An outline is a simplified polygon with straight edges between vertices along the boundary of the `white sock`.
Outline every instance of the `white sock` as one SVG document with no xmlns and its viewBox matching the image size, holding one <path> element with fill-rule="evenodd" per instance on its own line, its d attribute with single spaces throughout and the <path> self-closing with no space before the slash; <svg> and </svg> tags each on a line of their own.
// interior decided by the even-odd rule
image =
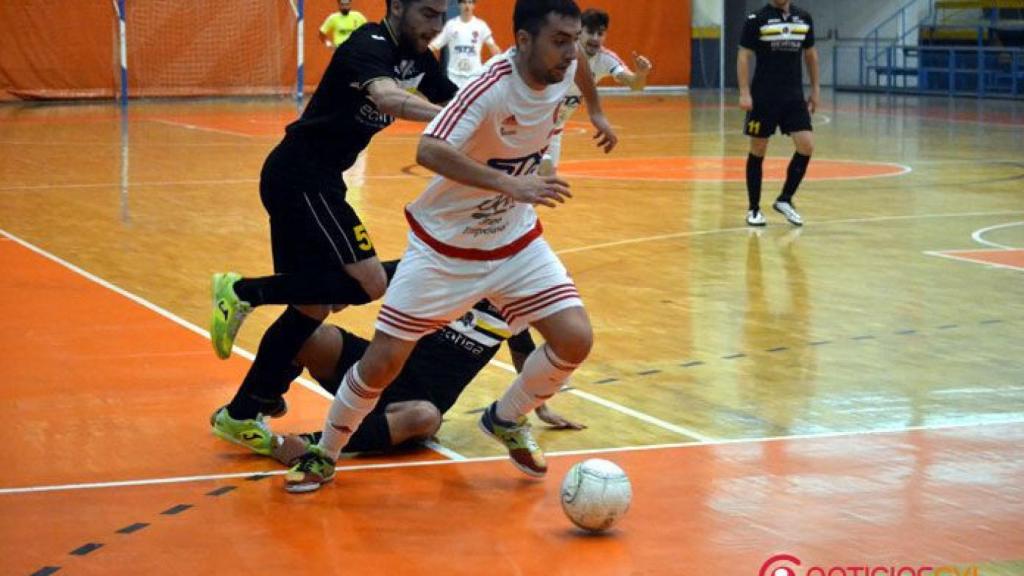
<svg viewBox="0 0 1024 576">
<path fill-rule="evenodd" d="M 514 422 L 535 409 L 556 393 L 578 367 L 558 358 L 546 343 L 529 354 L 522 371 L 497 403 L 496 413 L 499 419 L 508 422 Z"/>
<path fill-rule="evenodd" d="M 342 380 L 327 416 L 319 446 L 327 455 L 336 460 L 342 450 L 365 417 L 377 404 L 381 392 L 366 387 L 358 373 L 358 362 L 348 370 Z"/>
</svg>

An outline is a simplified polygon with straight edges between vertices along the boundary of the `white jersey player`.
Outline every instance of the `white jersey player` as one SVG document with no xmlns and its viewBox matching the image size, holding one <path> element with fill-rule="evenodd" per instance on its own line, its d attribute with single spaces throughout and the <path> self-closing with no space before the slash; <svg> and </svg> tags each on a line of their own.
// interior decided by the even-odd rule
<svg viewBox="0 0 1024 576">
<path fill-rule="evenodd" d="M 482 49 L 485 44 L 494 56 L 502 52 L 494 40 L 492 32 L 487 23 L 474 15 L 475 0 L 459 0 L 460 15 L 447 21 L 441 33 L 430 43 L 430 47 L 437 55 L 446 45 L 449 49 L 447 70 L 449 79 L 461 89 L 482 73 L 483 67 L 481 63 Z"/>
<path fill-rule="evenodd" d="M 583 29 L 580 42 L 580 46 L 588 61 L 595 85 L 609 77 L 614 78 L 619 83 L 636 91 L 643 90 L 648 76 L 653 67 L 649 59 L 634 52 L 635 73 L 615 52 L 603 47 L 610 21 L 609 15 L 604 11 L 596 9 L 585 10 L 581 17 Z M 559 125 L 551 145 L 550 154 L 557 165 L 560 159 L 562 134 L 566 124 L 581 104 L 581 93 L 579 87 L 574 85 L 567 96 L 564 105 L 560 110 Z"/>
<path fill-rule="evenodd" d="M 347 371 L 327 417 L 321 442 L 312 446 L 286 477 L 286 489 L 291 492 L 314 491 L 334 477 L 336 457 L 404 364 L 419 338 L 463 314 L 484 296 L 498 306 L 514 334 L 531 324 L 547 341 L 529 355 L 508 391 L 485 411 L 479 423 L 484 432 L 505 445 L 514 465 L 531 476 L 543 476 L 548 469 L 543 454 L 533 438 L 525 415 L 556 393 L 590 352 L 593 331 L 574 282 L 543 237 L 534 204 L 554 207 L 570 198 L 569 184 L 555 176 L 537 174 L 556 124 L 556 113 L 573 82 L 590 73 L 578 66 L 576 41 L 582 28 L 575 0 L 517 0 L 514 13 L 517 47 L 496 58 L 483 75 L 466 86 L 423 133 L 416 160 L 439 175 L 405 211 L 411 227 L 409 243 L 377 319 L 375 337 L 360 361 Z M 608 152 L 617 142 L 592 88 L 583 92 L 602 147 Z"/>
</svg>

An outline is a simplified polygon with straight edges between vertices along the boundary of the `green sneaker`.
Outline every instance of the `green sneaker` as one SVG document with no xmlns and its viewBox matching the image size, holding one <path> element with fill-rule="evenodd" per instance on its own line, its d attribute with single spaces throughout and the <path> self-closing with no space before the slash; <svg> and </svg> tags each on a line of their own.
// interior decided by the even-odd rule
<svg viewBox="0 0 1024 576">
<path fill-rule="evenodd" d="M 231 272 L 214 274 L 212 282 L 212 302 L 213 306 L 210 329 L 210 337 L 217 355 L 220 359 L 227 359 L 231 354 L 234 342 L 241 325 L 253 307 L 247 302 L 240 300 L 233 288 L 235 283 L 242 278 L 239 274 Z"/>
<path fill-rule="evenodd" d="M 272 456 L 274 435 L 262 418 L 241 420 L 236 420 L 229 415 L 226 405 L 214 412 L 210 419 L 212 431 L 215 435 L 223 439 L 247 448 L 259 454 L 266 456 Z"/>
<path fill-rule="evenodd" d="M 547 471 L 547 465 L 543 452 L 532 436 L 531 427 L 525 415 L 514 423 L 508 424 L 501 422 L 496 416 L 496 401 L 484 412 L 479 422 L 481 430 L 505 446 L 508 450 L 511 461 L 520 470 L 526 474 L 535 477 L 543 477 Z"/>
<path fill-rule="evenodd" d="M 292 468 L 285 474 L 285 490 L 290 493 L 304 493 L 318 490 L 322 485 L 334 480 L 336 462 L 325 454 L 318 444 L 309 444 L 306 451 Z"/>
</svg>

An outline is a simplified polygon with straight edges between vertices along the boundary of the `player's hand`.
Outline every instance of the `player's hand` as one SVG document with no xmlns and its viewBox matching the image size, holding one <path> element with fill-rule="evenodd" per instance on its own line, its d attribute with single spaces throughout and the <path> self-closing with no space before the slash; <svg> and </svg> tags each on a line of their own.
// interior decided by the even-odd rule
<svg viewBox="0 0 1024 576">
<path fill-rule="evenodd" d="M 752 98 L 750 94 L 745 94 L 741 93 L 739 101 L 739 105 L 741 109 L 747 111 L 751 111 L 753 107 L 753 102 Z"/>
<path fill-rule="evenodd" d="M 581 430 L 588 428 L 584 424 L 571 421 L 551 410 L 546 404 L 543 404 L 535 410 L 536 416 L 541 420 L 556 429 Z"/>
<path fill-rule="evenodd" d="M 597 142 L 597 146 L 602 149 L 606 154 L 611 152 L 616 146 L 618 142 L 618 138 L 610 124 L 603 114 L 593 114 L 590 119 L 592 124 L 597 130 L 593 137 Z"/>
<path fill-rule="evenodd" d="M 807 101 L 808 109 L 811 114 L 814 114 L 819 106 L 820 94 L 816 92 L 812 92 Z"/>
<path fill-rule="evenodd" d="M 635 70 L 638 75 L 645 76 L 649 74 L 653 68 L 653 64 L 648 58 L 633 51 L 632 54 L 635 66 Z"/>
<path fill-rule="evenodd" d="M 532 173 L 531 175 L 511 178 L 504 191 L 513 201 L 538 205 L 554 208 L 559 204 L 563 204 L 567 199 L 572 197 L 568 182 L 556 176 L 541 176 Z"/>
</svg>

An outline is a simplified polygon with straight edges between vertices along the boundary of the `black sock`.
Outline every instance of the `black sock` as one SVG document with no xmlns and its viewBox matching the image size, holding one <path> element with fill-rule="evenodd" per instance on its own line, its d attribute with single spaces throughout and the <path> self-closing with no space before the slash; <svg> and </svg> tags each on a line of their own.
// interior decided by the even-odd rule
<svg viewBox="0 0 1024 576">
<path fill-rule="evenodd" d="M 787 169 L 787 177 L 782 192 L 776 201 L 790 203 L 806 173 L 811 157 L 795 152 Z"/>
<path fill-rule="evenodd" d="M 352 304 L 356 305 L 370 303 L 371 299 L 358 281 L 344 272 L 332 273 L 289 273 L 257 278 L 243 278 L 234 285 L 234 289 L 239 298 L 254 306 L 269 304 L 304 305 Z"/>
<path fill-rule="evenodd" d="M 761 197 L 764 158 L 756 156 L 752 154 L 748 154 L 746 169 L 746 178 L 748 197 L 748 210 L 758 210 Z"/>
<path fill-rule="evenodd" d="M 267 414 L 289 388 L 291 382 L 302 372 L 302 368 L 292 363 L 302 346 L 321 324 L 320 320 L 311 318 L 289 306 L 285 311 L 268 329 L 262 339 L 255 359 L 234 398 L 228 406 L 228 414 L 235 419 L 255 419 L 259 413 Z"/>
<path fill-rule="evenodd" d="M 342 451 L 346 453 L 353 452 L 370 452 L 383 451 L 392 447 L 390 431 L 385 411 L 382 405 L 380 411 L 376 409 L 368 414 L 350 438 Z"/>
</svg>

